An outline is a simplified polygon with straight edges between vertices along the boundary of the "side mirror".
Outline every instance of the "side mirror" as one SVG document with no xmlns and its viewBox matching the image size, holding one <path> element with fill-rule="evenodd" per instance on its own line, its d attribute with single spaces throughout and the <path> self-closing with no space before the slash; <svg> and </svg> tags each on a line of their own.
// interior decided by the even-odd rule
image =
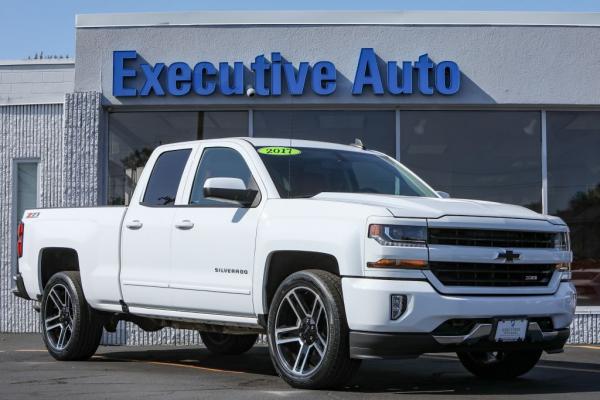
<svg viewBox="0 0 600 400">
<path fill-rule="evenodd" d="M 450 194 L 446 192 L 442 191 L 436 191 L 436 192 L 440 197 L 445 199 L 450 198 Z"/>
<path fill-rule="evenodd" d="M 240 178 L 220 177 L 206 179 L 203 188 L 203 193 L 205 198 L 225 201 L 242 205 L 244 207 L 248 207 L 252 205 L 258 193 L 257 190 L 247 188 L 244 182 Z"/>
</svg>

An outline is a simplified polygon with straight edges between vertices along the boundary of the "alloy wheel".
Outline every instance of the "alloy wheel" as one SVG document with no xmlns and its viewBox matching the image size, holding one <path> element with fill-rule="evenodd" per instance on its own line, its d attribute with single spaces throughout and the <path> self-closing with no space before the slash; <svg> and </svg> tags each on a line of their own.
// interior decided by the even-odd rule
<svg viewBox="0 0 600 400">
<path fill-rule="evenodd" d="M 70 294 L 66 287 L 61 284 L 56 284 L 49 291 L 46 302 L 44 312 L 44 322 L 45 334 L 50 345 L 56 350 L 61 351 L 68 345 L 73 333 L 73 306 Z"/>
<path fill-rule="evenodd" d="M 315 291 L 306 287 L 296 287 L 286 294 L 277 311 L 275 322 L 275 336 L 274 340 L 277 353 L 285 368 L 295 376 L 307 376 L 314 372 L 323 361 L 328 344 L 328 317 L 321 298 Z"/>
</svg>

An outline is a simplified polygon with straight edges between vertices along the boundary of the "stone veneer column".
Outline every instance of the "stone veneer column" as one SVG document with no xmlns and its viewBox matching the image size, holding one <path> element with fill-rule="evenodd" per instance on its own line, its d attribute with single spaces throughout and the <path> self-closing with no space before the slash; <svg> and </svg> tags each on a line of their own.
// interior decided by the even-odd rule
<svg viewBox="0 0 600 400">
<path fill-rule="evenodd" d="M 63 206 L 68 207 L 94 206 L 100 204 L 101 194 L 102 163 L 101 156 L 103 149 L 103 144 L 101 94 L 97 92 L 67 93 L 65 100 L 63 154 Z"/>
</svg>

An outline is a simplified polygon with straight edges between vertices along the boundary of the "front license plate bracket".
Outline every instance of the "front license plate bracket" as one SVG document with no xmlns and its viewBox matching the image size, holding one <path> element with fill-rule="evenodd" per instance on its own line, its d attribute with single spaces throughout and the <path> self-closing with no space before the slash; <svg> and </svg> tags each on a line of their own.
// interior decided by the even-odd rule
<svg viewBox="0 0 600 400">
<path fill-rule="evenodd" d="M 525 340 L 527 334 L 528 324 L 528 320 L 525 318 L 502 318 L 496 320 L 494 335 L 493 337 L 495 342 L 520 342 Z"/>
</svg>

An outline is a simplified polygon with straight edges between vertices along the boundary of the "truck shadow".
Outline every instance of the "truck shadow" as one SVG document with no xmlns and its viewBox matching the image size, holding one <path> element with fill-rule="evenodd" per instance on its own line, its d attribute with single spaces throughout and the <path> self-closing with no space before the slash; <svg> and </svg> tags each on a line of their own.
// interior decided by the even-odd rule
<svg viewBox="0 0 600 400">
<path fill-rule="evenodd" d="M 542 360 L 535 369 L 521 378 L 509 381 L 487 381 L 473 377 L 463 368 L 456 357 L 450 354 L 423 355 L 420 359 L 379 361 L 365 361 L 351 383 L 340 391 L 363 393 L 387 393 L 425 395 L 529 395 L 567 393 L 587 393 L 600 391 L 600 351 L 594 351 L 593 357 L 570 357 L 566 361 L 562 355 L 560 360 Z M 258 346 L 242 356 L 222 356 L 212 355 L 204 348 L 164 349 L 116 351 L 104 352 L 94 359 L 99 362 L 147 362 L 155 364 L 171 364 L 193 368 L 199 373 L 231 373 L 233 379 L 250 382 L 248 374 L 261 376 L 256 381 L 263 385 L 268 382 L 269 386 L 285 388 L 285 384 L 276 374 L 266 348 Z M 586 361 L 572 361 L 582 359 Z"/>
<path fill-rule="evenodd" d="M 505 381 L 480 379 L 473 376 L 466 371 L 454 355 L 439 355 L 425 355 L 415 360 L 393 361 L 373 361 L 364 363 L 348 390 L 367 393 L 372 392 L 386 392 L 428 395 L 531 395 L 565 393 L 600 392 L 600 364 L 587 362 L 553 361 L 542 360 L 534 370 L 518 379 Z"/>
</svg>

